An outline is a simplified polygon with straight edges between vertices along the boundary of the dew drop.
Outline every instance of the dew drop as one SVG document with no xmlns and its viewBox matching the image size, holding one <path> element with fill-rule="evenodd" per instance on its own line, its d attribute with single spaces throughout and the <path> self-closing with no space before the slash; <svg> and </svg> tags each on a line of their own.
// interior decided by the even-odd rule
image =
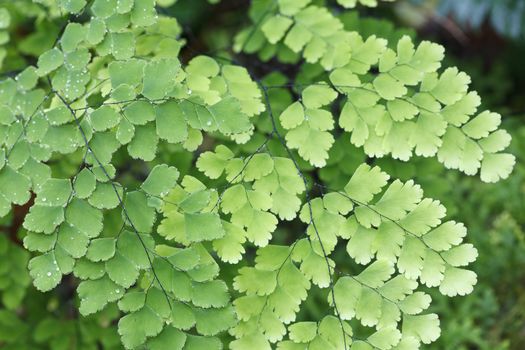
<svg viewBox="0 0 525 350">
<path fill-rule="evenodd" d="M 47 276 L 49 277 L 53 274 L 51 272 L 47 272 Z"/>
</svg>

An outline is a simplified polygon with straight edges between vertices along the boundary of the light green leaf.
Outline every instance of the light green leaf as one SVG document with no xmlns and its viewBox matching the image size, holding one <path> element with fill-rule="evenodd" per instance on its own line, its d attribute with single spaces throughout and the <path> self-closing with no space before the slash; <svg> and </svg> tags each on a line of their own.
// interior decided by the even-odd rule
<svg viewBox="0 0 525 350">
<path fill-rule="evenodd" d="M 477 283 L 477 275 L 473 272 L 468 270 L 452 267 L 446 267 L 444 274 L 444 278 L 439 288 L 440 292 L 445 295 L 449 296 L 464 295 L 470 294 L 473 290 L 473 286 Z"/>
<path fill-rule="evenodd" d="M 297 127 L 303 123 L 305 116 L 303 107 L 301 103 L 297 101 L 292 104 L 285 109 L 281 114 L 279 118 L 282 126 L 286 129 L 292 129 Z"/>
<path fill-rule="evenodd" d="M 440 335 L 441 331 L 439 327 L 439 320 L 437 314 L 426 314 L 428 315 L 409 316 L 405 316 L 403 320 L 402 333 L 406 336 L 413 336 L 418 339 L 425 344 L 428 344 L 436 340 Z"/>
<path fill-rule="evenodd" d="M 198 159 L 196 164 L 198 169 L 211 179 L 215 179 L 220 177 L 224 171 L 228 163 L 228 160 L 232 159 L 234 156 L 230 149 L 223 145 L 220 145 L 215 148 L 215 152 L 208 151 L 201 154 Z"/>
<path fill-rule="evenodd" d="M 390 75 L 386 74 L 381 74 L 373 80 L 373 84 L 376 90 L 381 97 L 387 100 L 394 100 L 397 98 L 404 96 L 407 92 L 407 90 L 402 83 L 398 81 Z"/>
<path fill-rule="evenodd" d="M 501 179 L 505 179 L 509 176 L 513 169 L 516 162 L 515 156 L 510 154 L 503 153 L 501 154 L 485 154 L 481 164 L 481 177 L 482 181 L 491 183 L 499 181 Z"/>
<path fill-rule="evenodd" d="M 366 164 L 361 164 L 356 170 L 347 184 L 344 189 L 350 198 L 366 204 L 371 201 L 376 194 L 380 192 L 383 187 L 387 184 L 389 177 L 386 173 L 382 172 L 378 166 L 372 168 Z"/>
<path fill-rule="evenodd" d="M 337 97 L 337 93 L 331 88 L 328 85 L 321 84 L 317 85 L 313 85 L 306 88 L 302 92 L 302 101 L 306 108 L 313 109 L 319 108 L 327 105 L 331 102 Z"/>
<path fill-rule="evenodd" d="M 277 15 L 270 18 L 265 22 L 261 28 L 270 43 L 274 44 L 280 41 L 284 36 L 289 27 L 293 24 L 292 20 L 286 17 L 279 15 Z"/>
</svg>

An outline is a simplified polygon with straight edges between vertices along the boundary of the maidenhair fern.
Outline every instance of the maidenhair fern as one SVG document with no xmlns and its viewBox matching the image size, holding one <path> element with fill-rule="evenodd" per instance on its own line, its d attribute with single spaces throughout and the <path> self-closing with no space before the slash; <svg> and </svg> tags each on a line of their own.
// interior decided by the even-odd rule
<svg viewBox="0 0 525 350">
<path fill-rule="evenodd" d="M 417 349 L 438 339 L 440 332 L 438 315 L 426 311 L 432 301 L 422 286 L 435 287 L 446 296 L 469 294 L 476 282 L 476 275 L 465 267 L 478 256 L 475 247 L 463 241 L 467 231 L 461 223 L 446 219 L 446 211 L 439 201 L 425 197 L 417 183 L 392 179 L 377 166 L 362 164 L 335 189 L 315 179 L 319 169 L 327 166 L 334 143 L 351 142 L 371 158 L 389 156 L 406 161 L 416 156 L 435 157 L 448 167 L 492 183 L 510 175 L 515 157 L 502 152 L 510 142 L 509 134 L 499 128 L 500 115 L 479 109 L 480 98 L 468 88 L 470 77 L 454 68 L 442 69 L 443 47 L 426 41 L 416 44 L 406 35 L 395 44 L 374 36 L 363 39 L 358 32 L 346 31 L 341 21 L 327 7 L 304 0 L 254 0 L 250 12 L 254 23 L 240 32 L 235 39 L 235 51 L 257 54 L 263 59 L 301 59 L 322 69 L 319 80 L 306 84 L 286 82 L 271 85 L 232 58 L 197 55 L 183 64 L 178 55 L 183 44 L 176 19 L 157 15 L 155 0 L 61 0 L 51 5 L 70 17 L 54 47 L 39 56 L 36 65 L 0 82 L 0 215 L 8 215 L 13 205 L 31 205 L 22 225 L 28 231 L 22 243 L 34 256 L 27 264 L 34 286 L 44 293 L 57 287 L 65 275 L 74 276 L 82 316 L 104 312 L 110 303 L 119 307 L 118 333 L 127 349 L 279 349 Z M 116 156 L 145 162 L 150 173 L 138 187 L 126 188 L 113 161 Z M 313 288 L 325 290 L 324 316 L 316 320 L 297 316 Z M 157 150 L 190 155 L 197 151 L 194 173 L 176 167 Z M 16 276 L 16 269 L 2 269 L 2 281 L 12 279 L 10 297 L 18 297 L 27 281 Z M 8 260 L 24 266 L 27 252 L 6 249 L 0 240 L 0 254 L 13 255 Z M 283 242 L 278 231 L 290 221 L 297 230 L 292 241 Z M 77 170 L 55 172 L 48 164 L 61 159 Z M 345 9 L 361 4 L 375 7 L 377 1 L 337 1 Z M 277 103 L 272 95 L 292 90 L 296 99 Z M 224 276 L 229 264 L 236 268 L 232 282 Z M 343 155 L 354 148 L 338 146 Z M 168 6 L 174 1 L 158 1 L 158 6 Z"/>
</svg>

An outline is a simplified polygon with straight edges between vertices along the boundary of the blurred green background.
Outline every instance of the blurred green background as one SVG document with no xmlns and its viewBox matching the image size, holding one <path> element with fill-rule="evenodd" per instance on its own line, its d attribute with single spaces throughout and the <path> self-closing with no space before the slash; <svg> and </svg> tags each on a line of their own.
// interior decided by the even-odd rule
<svg viewBox="0 0 525 350">
<path fill-rule="evenodd" d="M 479 257 L 472 267 L 478 275 L 478 283 L 473 293 L 465 297 L 446 298 L 430 290 L 435 302 L 432 310 L 440 315 L 443 336 L 428 349 L 451 349 L 516 350 L 525 349 L 525 56 L 525 0 L 400 0 L 371 9 L 360 8 L 356 11 L 344 11 L 332 0 L 319 1 L 333 7 L 349 30 L 357 30 L 365 37 L 374 34 L 395 41 L 405 33 L 418 40 L 431 40 L 442 44 L 447 48 L 446 65 L 460 68 L 472 77 L 472 88 L 478 91 L 482 99 L 483 107 L 503 114 L 503 127 L 513 135 L 511 150 L 517 157 L 517 164 L 510 178 L 496 184 L 485 184 L 475 177 L 469 177 L 445 169 L 433 159 L 416 159 L 407 163 L 384 159 L 376 161 L 393 176 L 403 179 L 415 178 L 424 188 L 426 195 L 441 200 L 447 206 L 450 219 L 464 222 L 469 229 L 468 240 L 479 249 Z M 24 234 L 20 228 L 26 208 L 16 208 L 13 215 L 1 221 L 0 250 L 0 349 L 117 349 L 121 346 L 113 323 L 118 314 L 116 308 L 108 308 L 101 315 L 80 321 L 74 311 L 74 280 L 66 280 L 56 292 L 42 295 L 29 286 L 29 278 L 24 268 L 29 257 L 19 244 Z M 38 55 L 52 46 L 65 20 L 53 5 L 55 0 L 40 0 L 38 4 L 27 0 L 0 0 L 0 56 L 2 76 L 14 76 L 21 68 L 36 61 Z M 185 45 L 181 50 L 182 59 L 186 60 L 198 54 L 207 53 L 231 56 L 232 36 L 248 22 L 247 13 L 249 0 L 224 0 L 215 6 L 203 0 L 162 0 L 166 7 L 159 8 L 160 13 L 176 17 L 180 24 L 179 32 Z M 315 67 L 297 64 L 285 64 L 275 61 L 257 63 L 253 57 L 240 56 L 236 59 L 261 75 L 271 74 L 270 79 L 300 78 L 307 79 L 315 74 Z M 326 183 L 338 186 L 365 157 L 355 148 L 350 155 L 337 154 L 339 149 L 350 146 L 341 141 L 332 149 L 331 164 L 318 175 Z M 192 172 L 192 159 L 176 157 L 176 149 L 172 161 L 184 172 Z M 315 315 L 326 312 L 313 297 L 307 301 L 304 312 Z M 279 104 L 281 97 L 272 97 L 272 103 Z M 62 164 L 63 171 L 67 173 L 67 164 Z M 281 73 L 272 72 L 276 66 Z"/>
</svg>

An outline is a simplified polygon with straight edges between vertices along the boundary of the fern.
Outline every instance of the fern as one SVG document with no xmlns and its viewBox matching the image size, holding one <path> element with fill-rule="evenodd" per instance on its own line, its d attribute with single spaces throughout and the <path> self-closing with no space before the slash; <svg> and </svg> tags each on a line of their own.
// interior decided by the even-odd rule
<svg viewBox="0 0 525 350">
<path fill-rule="evenodd" d="M 79 312 L 84 316 L 99 314 L 116 304 L 120 312 L 118 334 L 127 349 L 220 349 L 226 341 L 231 349 L 412 349 L 435 341 L 440 333 L 438 315 L 426 311 L 432 300 L 419 286 L 437 287 L 447 297 L 471 293 L 477 276 L 465 267 L 477 258 L 476 248 L 463 241 L 467 231 L 462 224 L 445 220 L 446 211 L 439 201 L 423 197 L 422 189 L 412 181 L 393 180 L 378 167 L 362 164 L 335 189 L 315 180 L 316 171 L 328 165 L 333 147 L 347 140 L 371 157 L 388 156 L 409 161 L 414 155 L 437 158 L 446 166 L 491 182 L 510 176 L 515 157 L 503 152 L 511 138 L 500 126 L 500 115 L 486 111 L 478 112 L 479 96 L 468 91 L 469 77 L 453 67 L 440 71 L 443 47 L 426 41 L 416 46 L 406 35 L 389 49 L 386 40 L 345 30 L 342 22 L 326 8 L 301 0 L 259 1 L 251 6 L 256 22 L 236 37 L 236 50 L 262 54 L 288 50 L 324 71 L 320 79 L 311 83 L 266 83 L 233 59 L 198 55 L 185 64 L 177 57 L 183 44 L 177 20 L 156 14 L 155 1 L 65 0 L 53 4 L 70 17 L 54 47 L 40 55 L 36 65 L 0 82 L 1 124 L 0 215 L 7 215 L 13 206 L 33 202 L 24 220 L 24 247 L 34 255 L 27 265 L 35 287 L 44 293 L 57 287 L 67 274 L 78 280 Z M 325 317 L 300 321 L 296 317 L 313 287 L 326 291 Z M 136 186 L 127 186 L 114 164 L 115 157 L 138 161 L 148 168 L 148 175 Z M 199 173 L 176 168 L 158 149 L 190 156 L 209 139 L 218 144 L 213 150 L 201 151 L 195 163 Z M 305 228 L 290 242 L 280 243 L 278 229 L 291 220 Z M 297 101 L 285 101 L 276 110 L 273 92 L 291 89 L 298 93 Z M 344 262 L 354 262 L 352 272 L 346 271 L 335 257 L 343 246 Z M 232 283 L 223 275 L 229 264 L 237 268 Z M 56 160 L 71 164 L 58 172 L 49 165 Z M 338 1 L 344 7 L 355 7 L 356 1 Z M 359 1 L 362 5 L 376 6 L 376 1 Z M 246 252 L 255 250 L 254 265 Z"/>
<path fill-rule="evenodd" d="M 303 124 L 294 125 L 294 121 L 304 121 L 304 111 L 292 105 L 280 119 L 286 129 L 297 126 L 288 136 L 288 147 L 295 148 L 302 144 L 299 154 L 313 165 L 324 166 L 333 139 L 325 132 L 333 129 L 334 121 L 327 111 L 319 113 L 316 109 L 332 102 L 339 94 L 348 97 L 339 117 L 339 126 L 351 134 L 351 142 L 358 147 L 364 147 L 365 154 L 378 158 L 390 153 L 396 159 L 409 160 L 413 154 L 428 157 L 436 155 L 446 167 L 460 170 L 469 175 L 475 175 L 480 169 L 482 181 L 493 182 L 508 176 L 514 164 L 514 157 L 500 152 L 510 144 L 510 137 L 507 132 L 497 130 L 501 119 L 498 114 L 485 111 L 476 114 L 480 101 L 478 93 L 468 91 L 469 77 L 455 68 L 449 68 L 439 73 L 444 50 L 441 46 L 428 42 L 423 42 L 416 48 L 409 37 L 399 39 L 396 50 L 388 49 L 386 40 L 372 36 L 364 41 L 358 33 L 345 31 L 341 22 L 326 10 L 311 6 L 292 9 L 278 7 L 276 16 L 261 14 L 262 32 L 270 44 L 280 43 L 293 51 L 301 54 L 307 62 L 318 62 L 326 69 L 331 87 L 311 86 L 304 88 L 302 100 L 314 115 Z M 289 25 L 285 28 L 273 24 L 274 19 L 280 16 L 289 19 Z M 305 149 L 307 145 L 318 152 L 315 156 Z M 305 145 L 303 140 L 313 137 L 314 142 Z M 330 44 L 331 39 L 341 41 L 338 45 Z M 264 31 L 265 24 L 275 32 Z M 378 74 L 369 73 L 373 68 L 378 70 Z M 304 41 L 296 40 L 300 36 Z"/>
</svg>

